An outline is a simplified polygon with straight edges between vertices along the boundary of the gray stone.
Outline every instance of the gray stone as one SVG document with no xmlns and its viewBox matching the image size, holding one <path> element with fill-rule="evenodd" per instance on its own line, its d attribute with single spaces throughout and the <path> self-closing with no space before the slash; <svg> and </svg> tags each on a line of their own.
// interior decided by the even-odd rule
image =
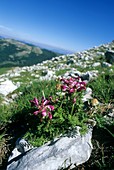
<svg viewBox="0 0 114 170">
<path fill-rule="evenodd" d="M 114 122 L 114 108 L 112 108 L 108 114 L 103 117 L 105 118 L 108 125 L 113 124 Z"/>
<path fill-rule="evenodd" d="M 39 80 L 42 80 L 40 81 L 45 80 L 49 80 L 57 78 L 56 77 L 55 72 L 50 70 L 45 70 L 41 73 L 43 73 L 43 76 L 40 76 Z"/>
<path fill-rule="evenodd" d="M 87 87 L 85 92 L 84 93 L 82 101 L 85 102 L 91 99 L 92 99 L 92 89 L 88 87 Z"/>
<path fill-rule="evenodd" d="M 11 93 L 18 88 L 17 86 L 12 83 L 12 81 L 8 80 L 5 81 L 0 83 L 0 94 L 4 94 L 2 95 L 6 96 L 10 93 Z"/>
<path fill-rule="evenodd" d="M 70 72 L 67 71 L 63 76 L 64 78 L 77 77 L 77 76 L 82 77 L 80 78 L 84 81 L 88 81 L 87 82 L 92 80 L 96 78 L 98 75 L 98 71 L 96 70 L 88 71 L 84 73 L 83 73 L 79 71 L 73 70 L 68 71 Z"/>
<path fill-rule="evenodd" d="M 18 138 L 16 142 L 16 145 L 9 158 L 8 161 L 9 162 L 18 156 L 25 153 L 26 152 L 33 148 L 33 146 L 32 146 L 24 139 Z"/>
<path fill-rule="evenodd" d="M 97 57 L 101 56 L 104 56 L 104 52 L 99 51 L 95 53 L 98 55 L 95 57 L 99 56 Z"/>
<path fill-rule="evenodd" d="M 87 73 L 82 73 L 81 77 L 82 79 L 83 80 L 90 81 L 96 78 L 98 73 L 98 71 L 97 70 L 94 70 L 90 71 L 85 72 Z"/>
<path fill-rule="evenodd" d="M 75 62 L 75 60 L 71 58 L 71 60 L 70 58 L 67 62 L 68 66 L 70 64 L 74 64 Z"/>
<path fill-rule="evenodd" d="M 96 67 L 101 65 L 101 63 L 99 62 L 97 62 L 93 64 L 92 67 Z"/>
<path fill-rule="evenodd" d="M 7 170 L 14 170 L 12 169 L 19 170 L 45 170 L 43 169 L 50 170 L 59 170 L 62 168 L 66 168 L 69 166 L 71 166 L 71 168 L 75 167 L 75 165 L 78 165 L 83 163 L 87 161 L 89 158 L 91 154 L 92 150 L 92 145 L 91 141 L 92 135 L 92 127 L 91 125 L 88 129 L 88 131 L 85 135 L 81 136 L 79 132 L 79 129 L 81 128 L 78 127 L 73 130 L 68 134 L 55 139 L 53 142 L 49 142 L 42 146 L 38 148 L 34 148 L 23 153 L 23 148 L 22 150 L 22 154 L 18 155 L 16 148 L 12 151 L 16 150 L 16 153 L 18 156 L 12 159 L 10 158 L 8 163 Z"/>
<path fill-rule="evenodd" d="M 106 62 L 103 62 L 102 65 L 102 67 L 111 67 L 112 65 Z"/>
<path fill-rule="evenodd" d="M 114 62 L 114 51 L 110 50 L 108 51 L 106 51 L 105 56 L 106 61 L 111 64 L 113 64 Z"/>
</svg>

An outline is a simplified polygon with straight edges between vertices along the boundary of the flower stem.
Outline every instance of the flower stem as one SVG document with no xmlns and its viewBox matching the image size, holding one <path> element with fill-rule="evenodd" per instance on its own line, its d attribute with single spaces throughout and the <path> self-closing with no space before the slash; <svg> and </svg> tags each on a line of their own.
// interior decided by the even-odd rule
<svg viewBox="0 0 114 170">
<path fill-rule="evenodd" d="M 73 114 L 75 103 L 72 105 L 71 116 Z"/>
<path fill-rule="evenodd" d="M 43 89 L 42 92 L 42 93 L 45 100 L 45 95 Z"/>
</svg>

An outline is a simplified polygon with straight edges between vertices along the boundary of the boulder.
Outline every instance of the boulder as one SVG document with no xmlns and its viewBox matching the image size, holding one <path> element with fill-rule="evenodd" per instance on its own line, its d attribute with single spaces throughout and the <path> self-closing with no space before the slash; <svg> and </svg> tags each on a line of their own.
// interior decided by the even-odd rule
<svg viewBox="0 0 114 170">
<path fill-rule="evenodd" d="M 5 81 L 0 83 L 0 94 L 5 95 L 3 96 L 7 96 L 10 92 L 11 93 L 19 87 L 15 85 L 11 82 L 13 81 L 7 80 Z"/>
<path fill-rule="evenodd" d="M 20 141 L 18 142 L 18 146 L 16 143 L 16 148 L 12 151 L 13 155 L 17 155 L 17 157 L 11 156 L 8 162 L 7 170 L 14 170 L 12 169 L 21 170 L 27 170 L 25 169 L 32 170 L 42 170 L 46 169 L 47 170 L 58 170 L 62 168 L 67 168 L 70 166 L 72 169 L 76 165 L 82 164 L 88 160 L 91 154 L 92 150 L 92 145 L 91 141 L 92 135 L 92 131 L 93 127 L 91 126 L 89 126 L 88 131 L 85 135 L 81 136 L 79 131 L 80 127 L 76 127 L 75 129 L 71 131 L 67 134 L 58 138 L 51 142 L 49 142 L 42 146 L 37 148 L 35 148 L 28 150 L 21 148 L 27 145 L 26 141 L 23 140 L 22 142 Z M 19 152 L 21 153 L 17 153 L 17 152 Z"/>
<path fill-rule="evenodd" d="M 88 81 L 90 81 L 96 78 L 98 73 L 98 71 L 96 70 L 90 70 L 92 71 L 88 71 L 86 72 L 81 74 L 80 76 L 82 79 L 82 80 L 90 82 Z"/>
<path fill-rule="evenodd" d="M 67 65 L 72 64 L 76 63 L 74 62 L 76 61 L 72 58 L 67 61 Z"/>
<path fill-rule="evenodd" d="M 92 67 L 96 67 L 101 65 L 101 63 L 99 62 L 97 62 L 93 64 Z"/>
<path fill-rule="evenodd" d="M 108 51 L 106 51 L 105 56 L 106 61 L 111 64 L 113 64 L 114 62 L 114 51 L 110 50 Z"/>
<path fill-rule="evenodd" d="M 43 76 L 40 76 L 39 80 L 42 80 L 40 81 L 45 80 L 49 80 L 57 78 L 56 77 L 55 72 L 50 70 L 45 70 L 41 73 L 43 73 Z"/>
<path fill-rule="evenodd" d="M 109 111 L 109 113 L 103 117 L 105 118 L 108 125 L 109 125 L 113 124 L 114 120 L 114 108 L 111 108 Z"/>
<path fill-rule="evenodd" d="M 82 100 L 83 102 L 90 101 L 88 100 L 92 99 L 92 89 L 88 87 L 87 87 L 85 92 L 84 93 Z"/>
<path fill-rule="evenodd" d="M 102 64 L 102 67 L 111 67 L 112 65 L 106 62 L 102 62 L 101 66 Z"/>
</svg>

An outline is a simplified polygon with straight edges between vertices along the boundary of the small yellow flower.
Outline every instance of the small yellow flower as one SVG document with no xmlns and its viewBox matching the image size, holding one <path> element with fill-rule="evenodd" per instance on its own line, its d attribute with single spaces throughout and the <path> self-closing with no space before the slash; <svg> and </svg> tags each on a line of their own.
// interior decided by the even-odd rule
<svg viewBox="0 0 114 170">
<path fill-rule="evenodd" d="M 57 90 L 60 90 L 61 88 L 61 84 L 57 84 L 56 87 Z"/>
<path fill-rule="evenodd" d="M 93 106 L 97 106 L 99 103 L 99 101 L 95 98 L 91 100 L 91 105 Z"/>
</svg>

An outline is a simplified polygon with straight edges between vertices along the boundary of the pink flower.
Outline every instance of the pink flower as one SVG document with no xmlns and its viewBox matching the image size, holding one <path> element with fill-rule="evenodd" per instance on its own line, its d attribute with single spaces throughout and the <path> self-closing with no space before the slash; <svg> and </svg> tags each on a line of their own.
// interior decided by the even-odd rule
<svg viewBox="0 0 114 170">
<path fill-rule="evenodd" d="M 52 115 L 49 111 L 48 113 L 49 119 L 52 119 Z"/>
<path fill-rule="evenodd" d="M 86 83 L 80 80 L 82 79 L 78 78 L 80 77 L 74 78 L 70 77 L 72 78 L 66 79 L 62 78 L 61 80 L 63 84 L 61 85 L 61 89 L 63 92 L 74 93 L 75 91 L 79 91 L 87 89 L 86 88 Z"/>
<path fill-rule="evenodd" d="M 61 87 L 62 91 L 66 91 L 68 88 L 69 87 L 65 85 L 61 85 Z"/>
<path fill-rule="evenodd" d="M 74 87 L 73 89 L 72 87 L 70 90 L 69 88 L 69 93 L 74 93 L 75 91 Z"/>
<path fill-rule="evenodd" d="M 36 115 L 40 112 L 36 111 L 35 110 L 34 115 Z"/>
<path fill-rule="evenodd" d="M 51 111 L 53 111 L 54 110 L 54 106 L 52 105 L 47 105 L 47 108 Z"/>
<path fill-rule="evenodd" d="M 77 90 L 79 91 L 84 90 L 86 90 L 86 83 L 84 82 L 79 82 L 80 84 Z"/>
<path fill-rule="evenodd" d="M 32 99 L 34 100 L 30 100 L 32 106 L 36 106 L 37 107 L 39 103 L 38 104 L 38 99 L 36 98 Z"/>
<path fill-rule="evenodd" d="M 52 116 L 51 111 L 55 110 L 54 109 L 54 106 L 49 104 L 50 102 L 50 100 L 48 100 L 43 97 L 42 98 L 40 104 L 36 98 L 34 98 L 34 99 L 30 101 L 32 105 L 37 106 L 37 108 L 38 110 L 34 112 L 34 115 L 42 114 L 41 115 L 43 118 L 47 116 L 50 118 L 48 119 L 52 119 Z"/>
<path fill-rule="evenodd" d="M 42 110 L 41 115 L 42 113 L 43 118 L 44 117 L 47 115 L 46 110 Z"/>
<path fill-rule="evenodd" d="M 73 103 L 76 103 L 76 98 L 74 98 L 73 101 Z"/>
</svg>

